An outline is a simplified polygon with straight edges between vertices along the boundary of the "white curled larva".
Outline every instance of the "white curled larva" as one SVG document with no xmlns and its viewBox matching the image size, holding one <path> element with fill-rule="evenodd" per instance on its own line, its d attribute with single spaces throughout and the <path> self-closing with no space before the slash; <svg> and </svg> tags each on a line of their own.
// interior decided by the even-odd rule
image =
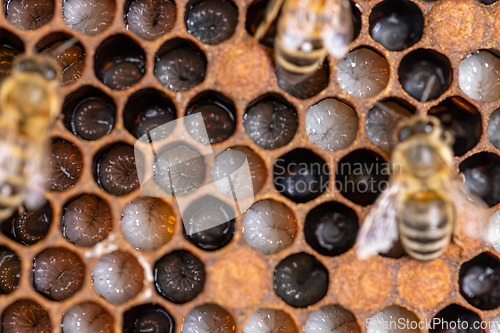
<svg viewBox="0 0 500 333">
<path fill-rule="evenodd" d="M 490 115 L 488 123 L 488 137 L 491 142 L 496 148 L 500 149 L 500 109 L 497 109 Z"/>
<path fill-rule="evenodd" d="M 493 214 L 490 220 L 488 235 L 488 240 L 495 250 L 500 253 L 500 211 L 498 211 L 494 214 Z"/>
<path fill-rule="evenodd" d="M 465 59 L 462 60 L 459 66 L 459 85 L 466 95 L 476 100 L 484 102 L 492 102 L 498 100 L 500 97 L 500 58 L 485 50 L 480 50 L 468 55 Z"/>
<path fill-rule="evenodd" d="M 327 305 L 315 311 L 310 314 L 304 328 L 304 333 L 360 333 L 360 328 L 352 314 L 341 307 L 337 305 Z"/>
<path fill-rule="evenodd" d="M 166 203 L 156 198 L 151 198 L 138 198 L 129 203 L 123 211 L 122 215 L 121 226 L 122 232 L 127 241 L 137 248 L 143 250 L 150 251 L 155 250 L 160 247 L 171 239 L 174 230 L 175 216 L 170 206 Z"/>
<path fill-rule="evenodd" d="M 282 203 L 272 200 L 263 200 L 254 204 L 245 214 L 243 219 L 244 233 L 245 238 L 248 245 L 264 254 L 273 254 L 278 252 L 292 244 L 297 229 L 297 225 L 295 217 L 289 208 Z"/>
<path fill-rule="evenodd" d="M 103 307 L 96 303 L 92 302 L 86 302 L 74 306 L 63 315 L 62 328 L 63 333 L 110 333 L 114 332 L 113 318 Z"/>
<path fill-rule="evenodd" d="M 95 35 L 102 32 L 110 26 L 114 18 L 115 6 L 114 0 L 65 0 L 63 3 L 63 16 L 67 25 L 74 30 L 80 33 L 88 35 Z"/>
<path fill-rule="evenodd" d="M 243 329 L 243 333 L 280 333 L 282 332 L 293 333 L 297 332 L 297 328 L 295 324 L 291 318 L 288 314 L 280 310 L 270 309 L 262 309 L 255 312 L 249 317 L 247 322 Z"/>
<path fill-rule="evenodd" d="M 411 312 L 406 309 L 393 305 L 372 316 L 370 321 L 367 326 L 367 333 L 418 333 L 419 331 L 418 327 L 413 329 L 404 325 L 397 325 L 401 320 L 405 322 L 409 321 L 412 322 L 419 322 L 418 318 Z"/>
<path fill-rule="evenodd" d="M 389 66 L 385 58 L 367 48 L 360 48 L 349 53 L 338 63 L 337 70 L 337 77 L 340 87 L 347 93 L 355 97 L 362 98 L 368 98 L 376 95 L 386 87 L 389 79 Z"/>
<path fill-rule="evenodd" d="M 358 128 L 358 117 L 355 111 L 350 107 L 344 103 L 332 98 L 328 98 L 310 107 L 307 112 L 305 122 L 306 132 L 311 140 L 322 149 L 330 151 L 335 151 L 347 148 L 353 142 L 356 137 Z"/>
<path fill-rule="evenodd" d="M 500 315 L 498 316 L 497 316 L 490 321 L 489 330 L 490 333 L 500 333 Z"/>
<path fill-rule="evenodd" d="M 148 40 L 153 40 L 162 35 L 170 31 L 174 26 L 176 18 L 176 7 L 174 3 L 166 0 L 136 0 L 131 3 L 129 10 L 126 15 L 127 21 L 127 28 L 143 39 Z"/>
<path fill-rule="evenodd" d="M 183 324 L 182 332 L 185 333 L 233 333 L 235 330 L 235 323 L 233 317 L 225 310 L 219 306 L 214 304 L 204 304 L 192 310 L 186 317 Z"/>
<path fill-rule="evenodd" d="M 94 289 L 98 294 L 112 303 L 119 304 L 123 303 L 133 298 L 142 290 L 144 277 L 143 270 L 136 258 L 127 253 L 116 251 L 103 256 L 95 265 L 92 272 Z"/>
</svg>

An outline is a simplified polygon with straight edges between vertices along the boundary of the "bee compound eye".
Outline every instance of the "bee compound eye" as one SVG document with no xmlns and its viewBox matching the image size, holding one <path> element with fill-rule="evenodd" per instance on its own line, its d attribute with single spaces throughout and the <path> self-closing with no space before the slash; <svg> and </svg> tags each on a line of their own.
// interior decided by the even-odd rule
<svg viewBox="0 0 500 333">
<path fill-rule="evenodd" d="M 407 140 L 412 134 L 412 130 L 408 127 L 407 126 L 402 128 L 401 129 L 398 134 L 398 140 L 401 142 Z"/>
<path fill-rule="evenodd" d="M 44 77 L 46 79 L 50 81 L 55 79 L 56 77 L 56 70 L 51 66 L 47 64 L 42 67 L 42 74 Z"/>
<path fill-rule="evenodd" d="M 425 133 L 431 133 L 433 131 L 434 127 L 434 123 L 432 121 L 428 121 L 425 125 L 423 129 Z"/>
</svg>

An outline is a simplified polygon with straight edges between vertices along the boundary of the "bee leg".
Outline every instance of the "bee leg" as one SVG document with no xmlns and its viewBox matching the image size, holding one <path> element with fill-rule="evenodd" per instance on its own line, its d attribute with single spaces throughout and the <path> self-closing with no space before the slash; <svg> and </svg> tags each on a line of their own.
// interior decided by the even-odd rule
<svg viewBox="0 0 500 333">
<path fill-rule="evenodd" d="M 460 257 L 463 258 L 465 257 L 466 250 L 465 252 L 465 246 L 461 240 L 460 240 L 456 234 L 455 232 L 452 237 L 452 239 L 453 243 L 459 247 L 460 251 Z"/>
<path fill-rule="evenodd" d="M 20 215 L 24 214 L 25 210 L 24 206 L 21 204 L 18 209 L 18 215 Z"/>
<path fill-rule="evenodd" d="M 259 25 L 256 30 L 254 37 L 259 41 L 261 40 L 269 29 L 271 25 L 278 15 L 281 8 L 285 0 L 271 0 L 267 6 L 265 15 L 263 21 Z"/>
</svg>

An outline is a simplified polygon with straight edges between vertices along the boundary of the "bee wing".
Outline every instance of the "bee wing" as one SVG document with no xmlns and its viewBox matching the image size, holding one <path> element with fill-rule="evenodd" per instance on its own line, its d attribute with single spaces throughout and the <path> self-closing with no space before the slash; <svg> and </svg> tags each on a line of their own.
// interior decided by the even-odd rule
<svg viewBox="0 0 500 333">
<path fill-rule="evenodd" d="M 359 259 L 365 259 L 379 253 L 383 253 L 389 251 L 399 236 L 398 229 L 397 216 L 400 200 L 400 182 L 396 179 L 392 179 L 387 188 L 381 194 L 373 206 L 368 213 L 358 234 L 356 242 L 356 254 Z"/>
<path fill-rule="evenodd" d="M 262 21 L 259 25 L 254 35 L 255 38 L 259 41 L 261 40 L 269 29 L 271 25 L 278 15 L 281 8 L 285 0 L 271 0 L 268 5 L 266 9 L 265 15 Z"/>
<path fill-rule="evenodd" d="M 339 0 L 333 1 L 326 2 L 330 5 L 321 13 L 328 18 L 327 23 L 323 29 L 323 43 L 329 54 L 336 59 L 340 59 L 347 53 L 349 44 L 352 40 L 354 31 L 352 18 L 351 5 L 348 0 Z"/>
</svg>

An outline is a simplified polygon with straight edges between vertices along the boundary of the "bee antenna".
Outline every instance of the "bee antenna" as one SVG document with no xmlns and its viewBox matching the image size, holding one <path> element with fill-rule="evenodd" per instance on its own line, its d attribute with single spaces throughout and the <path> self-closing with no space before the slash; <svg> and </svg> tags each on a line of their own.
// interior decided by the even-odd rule
<svg viewBox="0 0 500 333">
<path fill-rule="evenodd" d="M 54 56 L 61 54 L 72 46 L 79 42 L 79 40 L 77 37 L 73 37 L 71 38 L 60 45 L 53 53 Z"/>
<path fill-rule="evenodd" d="M 422 95 L 421 102 L 422 103 L 426 103 L 429 98 L 433 87 L 437 79 L 437 76 L 433 74 L 434 75 L 431 75 L 426 84 Z"/>
<path fill-rule="evenodd" d="M 375 105 L 377 107 L 386 112 L 391 114 L 397 118 L 403 118 L 404 116 L 396 112 L 391 108 L 380 102 L 376 102 Z"/>
</svg>

